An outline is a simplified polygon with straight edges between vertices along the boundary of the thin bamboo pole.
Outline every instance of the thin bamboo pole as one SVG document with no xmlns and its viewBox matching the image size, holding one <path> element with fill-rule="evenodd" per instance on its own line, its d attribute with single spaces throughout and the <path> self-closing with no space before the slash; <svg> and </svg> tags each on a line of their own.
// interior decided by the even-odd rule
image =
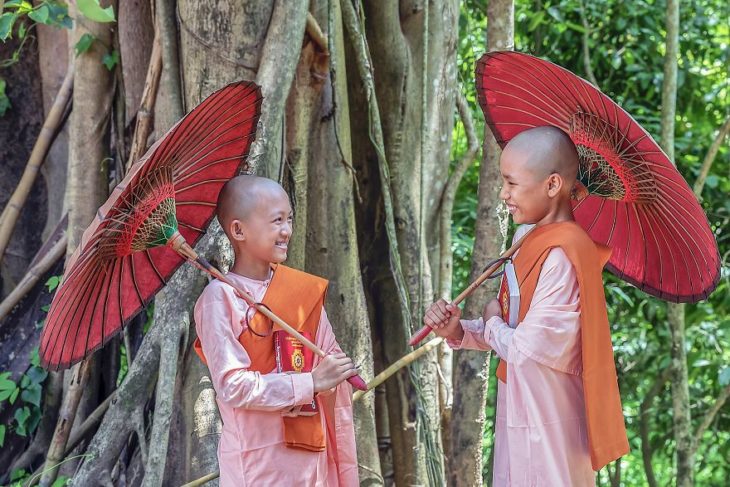
<svg viewBox="0 0 730 487">
<path fill-rule="evenodd" d="M 60 259 L 65 255 L 68 240 L 65 233 L 53 246 L 49 252 L 36 264 L 30 268 L 18 284 L 13 290 L 0 304 L 0 321 L 5 318 L 46 272 Z"/>
<path fill-rule="evenodd" d="M 21 211 L 36 179 L 50 147 L 53 142 L 64 117 L 65 110 L 70 101 L 73 85 L 74 72 L 73 65 L 69 65 L 66 75 L 62 84 L 37 138 L 20 181 L 17 187 L 0 216 L 0 260 L 3 258 Z"/>
<path fill-rule="evenodd" d="M 162 71 L 162 54 L 161 41 L 159 31 L 159 24 L 156 22 L 152 50 L 148 67 L 145 84 L 143 90 L 141 103 L 136 115 L 136 124 L 132 143 L 129 156 L 126 165 L 126 172 L 143 155 L 147 147 L 147 140 L 152 129 L 153 114 Z"/>
</svg>

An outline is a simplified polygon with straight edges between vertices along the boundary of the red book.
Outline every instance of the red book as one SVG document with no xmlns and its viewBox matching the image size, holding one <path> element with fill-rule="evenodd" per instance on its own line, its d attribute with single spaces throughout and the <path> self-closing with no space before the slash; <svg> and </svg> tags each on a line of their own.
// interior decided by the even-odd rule
<svg viewBox="0 0 730 487">
<path fill-rule="evenodd" d="M 498 299 L 502 312 L 502 318 L 510 327 L 515 328 L 517 325 L 520 303 L 520 299 L 519 286 L 517 280 L 516 275 L 512 261 L 507 261 L 505 264 Z"/>
<path fill-rule="evenodd" d="M 282 330 L 278 330 L 274 332 L 274 341 L 277 372 L 282 373 L 292 373 L 311 372 L 313 367 L 314 353 L 303 345 L 301 341 Z M 311 404 L 302 406 L 300 412 L 305 413 L 312 413 L 317 412 L 316 400 L 313 400 Z M 300 332 L 308 339 L 313 340 L 309 333 L 305 332 Z"/>
</svg>

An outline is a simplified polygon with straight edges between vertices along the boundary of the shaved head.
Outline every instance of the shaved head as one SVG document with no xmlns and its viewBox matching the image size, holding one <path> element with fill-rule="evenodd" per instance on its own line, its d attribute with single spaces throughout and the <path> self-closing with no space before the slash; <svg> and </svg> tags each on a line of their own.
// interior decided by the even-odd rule
<svg viewBox="0 0 730 487">
<path fill-rule="evenodd" d="M 543 126 L 529 129 L 520 133 L 509 141 L 503 152 L 513 152 L 521 155 L 520 159 L 525 163 L 527 169 L 537 177 L 543 179 L 554 173 L 559 174 L 570 188 L 577 178 L 579 160 L 576 148 L 569 136 L 565 132 L 558 128 L 550 126 Z"/>
<path fill-rule="evenodd" d="M 276 181 L 266 178 L 253 175 L 239 175 L 229 180 L 223 187 L 218 197 L 216 214 L 221 225 L 228 234 L 230 221 L 237 220 L 245 221 L 258 206 L 261 201 L 271 196 L 283 196 L 288 199 L 285 191 Z"/>
</svg>

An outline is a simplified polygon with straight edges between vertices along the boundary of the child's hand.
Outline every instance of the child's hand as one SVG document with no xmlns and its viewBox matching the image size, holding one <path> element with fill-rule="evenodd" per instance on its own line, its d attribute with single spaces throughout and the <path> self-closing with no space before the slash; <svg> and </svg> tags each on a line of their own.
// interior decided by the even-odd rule
<svg viewBox="0 0 730 487">
<path fill-rule="evenodd" d="M 441 299 L 430 306 L 424 317 L 424 324 L 432 328 L 435 334 L 442 337 L 458 341 L 463 338 L 463 329 L 460 323 L 461 311 L 458 307 L 446 302 L 444 299 Z"/>
<path fill-rule="evenodd" d="M 502 311 L 501 310 L 501 305 L 497 299 L 493 299 L 486 305 L 483 311 L 483 318 L 485 322 L 495 316 L 501 316 Z"/>
<path fill-rule="evenodd" d="M 328 390 L 336 386 L 347 379 L 357 374 L 357 370 L 352 360 L 343 353 L 330 354 L 324 357 L 320 363 L 312 370 L 312 375 L 315 393 Z"/>
</svg>

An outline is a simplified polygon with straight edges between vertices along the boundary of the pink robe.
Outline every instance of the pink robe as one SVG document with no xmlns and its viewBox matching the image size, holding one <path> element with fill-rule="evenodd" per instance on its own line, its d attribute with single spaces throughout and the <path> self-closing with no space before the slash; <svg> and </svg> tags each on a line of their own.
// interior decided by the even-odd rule
<svg viewBox="0 0 730 487">
<path fill-rule="evenodd" d="M 311 402 L 314 396 L 312 373 L 275 373 L 261 374 L 247 369 L 251 364 L 248 353 L 238 340 L 243 328 L 241 321 L 247 308 L 246 302 L 236 297 L 229 286 L 219 281 L 209 283 L 198 300 L 194 310 L 196 328 L 209 368 L 223 425 L 218 451 L 221 487 L 296 485 L 336 487 L 358 485 L 358 478 L 350 386 L 346 382 L 332 390 L 317 394 L 318 404 L 323 411 L 323 404 L 319 396 L 336 394 L 334 415 L 322 415 L 324 428 L 327 433 L 327 447 L 322 453 L 287 447 L 284 442 L 282 414 L 296 414 L 297 407 Z M 330 323 L 323 309 L 315 342 L 326 352 L 340 351 Z M 251 279 L 229 272 L 228 277 L 251 293 L 260 303 L 270 282 Z"/>
<path fill-rule="evenodd" d="M 560 247 L 550 251 L 542 268 L 530 307 L 523 321 L 513 330 L 498 316 L 485 321 L 481 319 L 460 321 L 465 333 L 461 342 L 447 341 L 452 348 L 479 350 L 492 350 L 507 363 L 507 383 L 498 382 L 493 477 L 493 487 L 571 486 L 578 487 L 595 485 L 595 475 L 591 465 L 585 420 L 585 408 L 581 375 L 582 367 L 580 329 L 579 288 L 572 264 Z M 514 237 L 515 242 L 527 231 L 528 227 L 521 227 Z"/>
</svg>

